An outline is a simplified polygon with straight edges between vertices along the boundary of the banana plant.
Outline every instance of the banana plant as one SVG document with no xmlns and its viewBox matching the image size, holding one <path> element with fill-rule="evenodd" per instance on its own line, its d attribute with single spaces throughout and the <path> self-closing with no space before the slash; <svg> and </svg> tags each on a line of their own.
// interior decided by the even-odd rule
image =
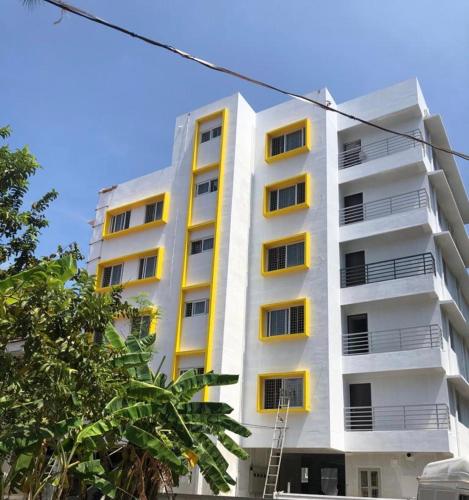
<svg viewBox="0 0 469 500">
<path fill-rule="evenodd" d="M 141 339 L 131 336 L 124 340 L 110 323 L 104 335 L 111 348 L 121 353 L 111 361 L 116 365 L 127 369 L 130 376 L 121 396 L 114 398 L 106 407 L 101 419 L 83 428 L 76 439 L 78 445 L 92 457 L 88 462 L 81 462 L 79 472 L 85 481 L 101 490 L 105 488 L 106 495 L 117 499 L 123 491 L 138 498 L 151 498 L 159 486 L 169 490 L 179 477 L 188 474 L 196 464 L 214 493 L 225 492 L 235 483 L 228 473 L 228 463 L 216 443 L 220 444 L 230 452 L 242 459 L 247 459 L 247 454 L 226 432 L 248 437 L 251 433 L 229 416 L 233 409 L 224 403 L 190 401 L 195 395 L 206 387 L 233 384 L 238 381 L 238 375 L 197 374 L 195 370 L 186 371 L 174 381 L 169 381 L 163 373 L 153 372 L 149 366 L 155 336 L 151 335 Z M 113 454 L 117 455 L 117 460 L 109 457 Z M 94 459 L 97 454 L 101 459 Z M 111 450 L 107 449 L 111 442 Z"/>
</svg>

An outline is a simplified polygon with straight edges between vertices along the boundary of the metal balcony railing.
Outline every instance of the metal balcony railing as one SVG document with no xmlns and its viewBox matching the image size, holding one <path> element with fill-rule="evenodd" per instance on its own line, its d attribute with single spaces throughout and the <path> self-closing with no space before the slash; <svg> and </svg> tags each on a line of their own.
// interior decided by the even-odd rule
<svg viewBox="0 0 469 500">
<path fill-rule="evenodd" d="M 384 281 L 435 273 L 435 263 L 433 255 L 430 252 L 421 254 L 376 262 L 362 265 L 348 267 L 341 269 L 341 288 Z"/>
<path fill-rule="evenodd" d="M 440 348 L 442 332 L 439 325 L 429 325 L 369 332 L 349 333 L 344 334 L 343 339 L 343 355 L 354 355 L 374 353 L 380 353 L 429 348 Z"/>
<path fill-rule="evenodd" d="M 372 406 L 350 407 L 345 407 L 345 431 L 382 431 L 405 430 L 447 430 L 450 428 L 449 409 L 446 404 L 423 404 L 419 405 Z"/>
<path fill-rule="evenodd" d="M 339 219 L 340 225 L 344 225 L 387 216 L 396 213 L 403 212 L 423 207 L 427 207 L 429 204 L 428 192 L 424 189 L 420 189 L 414 191 L 361 204 L 355 205 L 340 209 L 339 214 Z"/>
<path fill-rule="evenodd" d="M 422 147 L 421 144 L 409 138 L 393 135 L 389 137 L 375 142 L 355 147 L 339 153 L 338 157 L 339 169 L 344 169 L 367 162 L 371 160 L 379 158 L 412 148 Z M 422 138 L 422 133 L 418 128 L 405 133 L 417 138 Z"/>
</svg>

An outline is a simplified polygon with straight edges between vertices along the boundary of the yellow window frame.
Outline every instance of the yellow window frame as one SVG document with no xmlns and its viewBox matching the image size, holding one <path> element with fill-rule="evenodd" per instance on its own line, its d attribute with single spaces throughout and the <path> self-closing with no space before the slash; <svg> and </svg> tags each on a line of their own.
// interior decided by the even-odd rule
<svg viewBox="0 0 469 500">
<path fill-rule="evenodd" d="M 304 339 L 310 336 L 310 305 L 309 300 L 305 297 L 302 298 L 280 302 L 262 305 L 259 312 L 259 340 L 266 342 L 293 341 L 295 340 Z M 266 316 L 268 312 L 275 310 L 293 307 L 303 305 L 304 309 L 304 332 L 302 333 L 287 334 L 271 336 L 267 336 L 266 321 Z"/>
<path fill-rule="evenodd" d="M 267 132 L 265 138 L 265 160 L 267 163 L 271 163 L 287 159 L 310 151 L 311 149 L 311 127 L 309 118 L 305 118 L 295 122 Z M 296 131 L 303 128 L 305 129 L 305 145 L 276 155 L 271 156 L 271 140 L 276 137 Z"/>
<path fill-rule="evenodd" d="M 169 212 L 170 196 L 169 192 L 162 193 L 142 199 L 107 210 L 105 216 L 102 236 L 105 240 L 123 236 L 144 230 L 160 226 L 168 222 Z M 159 201 L 163 201 L 163 211 L 161 219 L 146 223 L 139 224 L 117 232 L 109 232 L 112 217 L 121 213 L 131 210 L 131 211 L 142 206 L 158 202 Z"/>
<path fill-rule="evenodd" d="M 261 251 L 261 274 L 266 277 L 271 276 L 275 276 L 299 271 L 309 269 L 311 261 L 311 255 L 310 234 L 307 232 L 303 232 L 287 237 L 269 241 L 263 243 Z M 275 247 L 290 244 L 304 242 L 304 257 L 305 255 L 304 263 L 299 265 L 293 266 L 271 271 L 266 271 L 266 266 L 268 262 L 268 250 Z"/>
<path fill-rule="evenodd" d="M 144 251 L 126 255 L 120 257 L 102 261 L 98 264 L 96 276 L 96 291 L 100 293 L 109 291 L 114 287 L 112 286 L 102 287 L 101 285 L 104 267 L 115 265 L 142 258 L 156 255 L 157 259 L 156 271 L 154 276 L 142 279 L 134 279 L 114 286 L 121 286 L 125 288 L 137 285 L 141 285 L 156 282 L 161 280 L 163 267 L 164 249 L 162 246 Z"/>
<path fill-rule="evenodd" d="M 276 413 L 278 408 L 268 409 L 264 409 L 264 381 L 268 379 L 276 379 L 299 378 L 303 379 L 303 407 L 289 407 L 289 413 L 298 413 L 309 412 L 311 409 L 310 400 L 310 375 L 309 370 L 305 370 L 285 372 L 278 372 L 258 374 L 257 381 L 257 413 Z"/>
<path fill-rule="evenodd" d="M 305 209 L 310 208 L 311 198 L 311 189 L 310 176 L 307 172 L 303 174 L 283 180 L 282 181 L 267 185 L 264 188 L 263 215 L 267 218 L 283 215 Z M 305 202 L 273 211 L 269 211 L 270 201 L 270 192 L 295 185 L 302 182 L 305 182 Z"/>
</svg>

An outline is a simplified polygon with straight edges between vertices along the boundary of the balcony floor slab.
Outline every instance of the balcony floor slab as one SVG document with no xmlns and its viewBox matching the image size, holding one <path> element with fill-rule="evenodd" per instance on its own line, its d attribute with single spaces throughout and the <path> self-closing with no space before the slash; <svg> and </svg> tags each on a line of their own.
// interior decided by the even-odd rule
<svg viewBox="0 0 469 500">
<path fill-rule="evenodd" d="M 398 299 L 407 296 L 413 296 L 422 295 L 435 298 L 437 297 L 435 286 L 435 277 L 432 273 L 411 277 L 366 284 L 341 289 L 341 306 L 361 303 L 365 303 L 382 300 L 391 299 Z"/>
<path fill-rule="evenodd" d="M 441 348 L 423 348 L 423 349 L 365 354 L 343 356 L 342 361 L 343 375 L 356 374 L 369 374 L 383 372 L 389 373 L 416 370 L 435 370 L 444 371 Z"/>
</svg>

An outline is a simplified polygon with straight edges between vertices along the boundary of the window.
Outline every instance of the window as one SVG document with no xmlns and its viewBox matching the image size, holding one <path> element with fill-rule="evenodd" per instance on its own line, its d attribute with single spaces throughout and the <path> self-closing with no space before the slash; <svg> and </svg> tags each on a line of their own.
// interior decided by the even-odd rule
<svg viewBox="0 0 469 500">
<path fill-rule="evenodd" d="M 137 318 L 133 318 L 131 321 L 131 329 L 130 331 L 133 336 L 141 338 L 148 336 L 150 334 L 151 320 L 152 319 L 150 315 L 143 315 Z"/>
<path fill-rule="evenodd" d="M 269 211 L 273 211 L 280 210 L 287 207 L 301 204 L 305 203 L 305 182 L 301 182 L 294 185 L 286 187 L 279 189 L 269 191 Z"/>
<path fill-rule="evenodd" d="M 145 210 L 145 218 L 144 222 L 145 224 L 151 222 L 162 219 L 163 211 L 163 201 L 157 201 L 157 202 L 146 205 Z"/>
<path fill-rule="evenodd" d="M 113 233 L 124 230 L 129 228 L 131 212 L 129 209 L 129 211 L 123 212 L 119 214 L 114 215 L 111 217 L 110 228 L 110 232 Z"/>
<path fill-rule="evenodd" d="M 101 285 L 104 289 L 104 287 L 112 286 L 120 284 L 122 280 L 123 264 L 117 264 L 119 265 L 108 266 L 103 268 L 102 280 Z"/>
<path fill-rule="evenodd" d="M 300 129 L 283 135 L 276 136 L 271 138 L 271 150 L 270 152 L 271 156 L 274 156 L 305 146 L 305 127 Z"/>
<path fill-rule="evenodd" d="M 266 332 L 268 337 L 271 337 L 281 335 L 300 334 L 305 333 L 305 328 L 304 305 L 299 305 L 286 308 L 278 309 L 267 311 L 266 317 L 267 325 Z"/>
<path fill-rule="evenodd" d="M 268 249 L 268 261 L 267 270 L 272 271 L 297 266 L 305 264 L 304 246 L 304 242 L 299 242 Z"/>
<path fill-rule="evenodd" d="M 201 299 L 203 300 L 198 300 L 185 303 L 185 317 L 190 317 L 192 316 L 208 314 L 209 308 L 209 299 Z"/>
<path fill-rule="evenodd" d="M 371 497 L 376 498 L 380 497 L 380 484 L 379 469 L 365 469 L 359 471 L 360 496 L 365 497 Z"/>
<path fill-rule="evenodd" d="M 265 378 L 263 381 L 263 409 L 277 409 L 279 404 L 280 398 L 284 397 L 289 399 L 289 403 L 291 408 L 303 407 L 304 403 L 303 391 L 304 387 L 304 379 L 301 377 L 290 378 Z"/>
<path fill-rule="evenodd" d="M 181 375 L 185 373 L 190 370 L 195 370 L 195 371 L 197 375 L 203 375 L 204 373 L 204 367 L 191 367 L 189 368 L 183 368 L 179 369 L 179 375 Z"/>
<path fill-rule="evenodd" d="M 156 271 L 157 257 L 155 256 L 150 256 L 139 259 L 139 264 L 138 279 L 152 278 L 156 275 Z"/>
<path fill-rule="evenodd" d="M 192 255 L 200 253 L 211 250 L 213 249 L 214 239 L 213 237 L 210 237 L 202 239 L 198 240 L 195 240 L 191 242 L 191 255 Z"/>
<path fill-rule="evenodd" d="M 198 196 L 209 193 L 214 192 L 218 190 L 218 178 L 216 178 L 196 184 L 196 196 Z"/>
<path fill-rule="evenodd" d="M 214 139 L 221 136 L 222 128 L 221 126 L 218 126 L 214 128 L 213 129 L 202 132 L 201 133 L 201 140 L 200 138 L 201 143 L 204 143 L 210 141 L 210 139 Z"/>
</svg>

